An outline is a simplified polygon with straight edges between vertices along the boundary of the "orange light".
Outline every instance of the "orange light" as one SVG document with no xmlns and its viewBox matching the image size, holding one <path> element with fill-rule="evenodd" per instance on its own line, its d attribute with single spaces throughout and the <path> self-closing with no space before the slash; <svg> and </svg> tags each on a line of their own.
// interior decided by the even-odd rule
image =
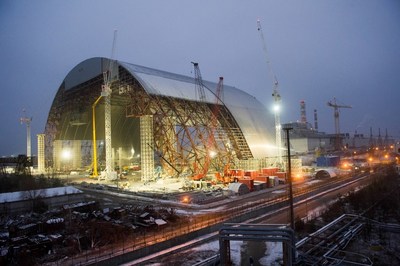
<svg viewBox="0 0 400 266">
<path fill-rule="evenodd" d="M 189 197 L 188 196 L 184 196 L 182 199 L 183 204 L 184 203 L 188 203 L 189 201 Z"/>
<path fill-rule="evenodd" d="M 302 177 L 302 174 L 301 173 L 297 173 L 293 175 L 293 178 L 298 180 L 299 179 L 303 178 Z"/>
</svg>

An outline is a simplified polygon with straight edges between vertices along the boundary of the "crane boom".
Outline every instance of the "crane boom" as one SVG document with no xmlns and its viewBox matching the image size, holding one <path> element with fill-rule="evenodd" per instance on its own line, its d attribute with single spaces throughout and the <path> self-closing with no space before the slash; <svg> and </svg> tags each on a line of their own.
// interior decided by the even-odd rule
<svg viewBox="0 0 400 266">
<path fill-rule="evenodd" d="M 199 98 L 200 102 L 204 102 L 206 99 L 205 93 L 204 91 L 204 87 L 200 70 L 199 65 L 197 62 L 190 62 L 193 64 L 195 73 L 195 82 L 196 96 Z"/>
<path fill-rule="evenodd" d="M 273 82 L 273 90 L 272 95 L 274 99 L 274 110 L 275 126 L 276 144 L 278 155 L 278 164 L 281 165 L 282 163 L 282 145 L 281 132 L 280 113 L 279 115 L 280 109 L 281 97 L 278 89 L 279 85 L 277 78 L 272 69 L 271 63 L 268 56 L 268 52 L 264 36 L 262 29 L 260 20 L 258 18 L 257 23 L 257 28 L 261 38 L 262 43 L 266 61 L 268 69 L 268 74 L 270 78 Z"/>
</svg>

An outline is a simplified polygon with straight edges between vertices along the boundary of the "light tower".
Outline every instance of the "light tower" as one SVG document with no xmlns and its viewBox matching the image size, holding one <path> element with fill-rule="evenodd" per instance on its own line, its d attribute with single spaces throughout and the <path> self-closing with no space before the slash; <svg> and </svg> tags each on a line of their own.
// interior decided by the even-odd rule
<svg viewBox="0 0 400 266">
<path fill-rule="evenodd" d="M 274 98 L 274 109 L 275 123 L 276 141 L 276 145 L 278 153 L 278 165 L 282 165 L 282 145 L 281 132 L 280 113 L 281 97 L 278 88 L 279 84 L 277 79 L 272 69 L 271 64 L 269 59 L 266 45 L 262 29 L 260 20 L 257 20 L 257 25 L 259 33 L 261 38 L 266 61 L 268 68 L 268 73 L 270 78 L 273 82 L 273 91 L 272 95 Z"/>
<path fill-rule="evenodd" d="M 23 110 L 24 116 L 20 118 L 20 120 L 21 124 L 25 123 L 26 124 L 27 136 L 27 149 L 26 154 L 29 159 L 31 156 L 31 129 L 30 125 L 33 117 L 29 118 L 26 116 L 26 112 L 27 111 Z"/>
</svg>

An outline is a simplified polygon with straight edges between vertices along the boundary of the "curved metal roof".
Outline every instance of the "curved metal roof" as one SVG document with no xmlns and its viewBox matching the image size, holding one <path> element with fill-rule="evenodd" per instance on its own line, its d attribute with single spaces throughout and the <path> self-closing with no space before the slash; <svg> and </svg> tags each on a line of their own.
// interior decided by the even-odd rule
<svg viewBox="0 0 400 266">
<path fill-rule="evenodd" d="M 275 156 L 277 153 L 275 143 L 273 120 L 272 116 L 263 105 L 253 96 L 239 89 L 224 84 L 223 91 L 223 98 L 221 100 L 232 114 L 239 125 L 253 154 L 254 158 L 260 158 L 268 156 Z M 182 75 L 128 63 L 117 61 L 117 65 L 124 68 L 139 81 L 148 94 L 153 94 L 157 95 L 196 101 L 195 82 L 195 78 Z M 108 67 L 110 60 L 105 58 L 92 58 L 82 62 L 69 72 L 64 81 L 67 90 L 100 74 Z M 206 88 L 205 93 L 206 101 L 210 103 L 215 103 L 215 93 L 218 83 L 202 80 Z"/>
</svg>

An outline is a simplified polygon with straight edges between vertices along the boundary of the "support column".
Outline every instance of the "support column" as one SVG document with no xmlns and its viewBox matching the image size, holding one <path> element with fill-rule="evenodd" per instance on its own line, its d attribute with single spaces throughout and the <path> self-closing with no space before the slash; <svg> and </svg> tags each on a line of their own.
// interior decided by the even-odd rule
<svg viewBox="0 0 400 266">
<path fill-rule="evenodd" d="M 53 159 L 55 170 L 60 170 L 61 168 L 61 161 L 62 145 L 62 141 L 60 140 L 55 140 L 53 143 Z"/>
<path fill-rule="evenodd" d="M 153 115 L 145 115 L 140 117 L 140 131 L 141 153 L 141 164 L 142 172 L 141 181 L 146 182 L 152 181 L 154 178 L 154 144 Z"/>
<path fill-rule="evenodd" d="M 81 140 L 74 140 L 72 146 L 72 167 L 75 171 L 75 169 L 79 169 L 81 166 L 81 157 L 82 159 L 81 150 Z"/>
<path fill-rule="evenodd" d="M 38 147 L 38 173 L 45 173 L 45 134 L 39 134 L 37 135 Z"/>
</svg>

